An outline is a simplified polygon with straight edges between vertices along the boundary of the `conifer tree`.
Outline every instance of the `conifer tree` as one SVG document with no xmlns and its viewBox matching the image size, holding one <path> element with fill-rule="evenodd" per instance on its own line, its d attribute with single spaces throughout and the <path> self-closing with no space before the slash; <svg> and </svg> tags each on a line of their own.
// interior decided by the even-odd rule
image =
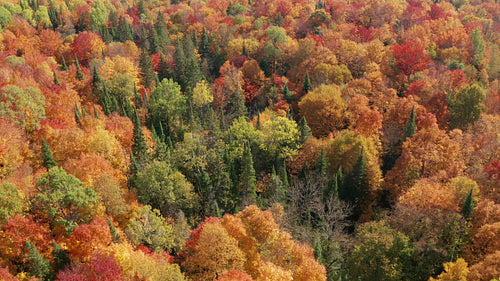
<svg viewBox="0 0 500 281">
<path fill-rule="evenodd" d="M 317 159 L 316 162 L 316 171 L 321 177 L 326 178 L 327 176 L 327 171 L 329 164 L 328 160 L 326 156 L 326 152 L 324 148 L 322 148 L 320 154 Z"/>
<path fill-rule="evenodd" d="M 121 16 L 118 23 L 117 31 L 116 33 L 117 37 L 116 39 L 121 42 L 129 41 L 133 41 L 134 39 L 133 32 L 131 27 L 123 16 Z"/>
<path fill-rule="evenodd" d="M 76 78 L 81 81 L 85 78 L 84 77 L 77 57 L 75 53 L 75 62 L 77 70 Z"/>
<path fill-rule="evenodd" d="M 60 86 L 61 86 L 61 85 L 58 78 L 57 74 L 54 70 L 53 74 L 54 80 L 54 84 Z"/>
<path fill-rule="evenodd" d="M 280 165 L 279 174 L 280 178 L 282 183 L 285 188 L 289 186 L 288 175 L 286 167 L 286 160 L 284 159 L 283 158 L 282 165 Z"/>
<path fill-rule="evenodd" d="M 408 120 L 407 120 L 403 133 L 403 143 L 407 138 L 411 138 L 416 132 L 415 114 L 414 110 L 415 108 L 413 107 Z"/>
<path fill-rule="evenodd" d="M 103 83 L 103 96 L 101 99 L 101 105 L 105 114 L 109 116 L 114 110 L 115 112 L 115 107 L 113 102 L 107 90 L 106 85 L 107 84 Z"/>
<path fill-rule="evenodd" d="M 43 137 L 42 138 L 42 143 L 43 161 L 43 165 L 48 169 L 53 168 L 51 167 L 57 166 L 57 162 L 55 160 L 52 152 L 50 148 Z"/>
<path fill-rule="evenodd" d="M 92 74 L 93 78 L 92 80 L 93 84 L 93 86 L 94 88 L 96 84 L 101 82 L 101 80 L 99 74 L 96 68 L 96 65 L 95 67 L 94 65 Z"/>
<path fill-rule="evenodd" d="M 82 118 L 86 116 L 87 114 L 83 106 L 81 106 L 81 111 L 82 115 L 81 113 Z"/>
<path fill-rule="evenodd" d="M 210 49 L 210 45 L 207 33 L 205 27 L 204 27 L 200 42 L 199 51 L 200 54 L 202 58 L 207 58 L 209 57 Z"/>
<path fill-rule="evenodd" d="M 197 48 L 198 50 L 198 40 L 197 36 L 196 29 L 193 29 L 192 40 L 192 42 L 196 49 Z"/>
<path fill-rule="evenodd" d="M 65 60 L 64 56 L 62 56 L 62 59 L 61 66 L 60 70 L 64 71 L 68 70 Z"/>
<path fill-rule="evenodd" d="M 312 88 L 310 78 L 308 72 L 306 72 L 305 80 L 304 81 L 302 91 L 303 89 L 304 93 L 308 93 Z"/>
<path fill-rule="evenodd" d="M 95 106 L 93 107 L 94 111 L 94 116 L 96 119 L 100 119 L 100 117 L 97 110 Z"/>
<path fill-rule="evenodd" d="M 214 215 L 219 218 L 222 218 L 222 214 L 218 205 L 217 200 L 215 200 L 214 203 Z"/>
<path fill-rule="evenodd" d="M 144 161 L 146 157 L 147 153 L 147 145 L 145 139 L 140 122 L 140 120 L 137 111 L 134 110 L 133 121 L 134 126 L 133 135 L 133 140 L 132 149 L 134 157 L 140 162 Z"/>
<path fill-rule="evenodd" d="M 291 101 L 292 103 L 294 97 L 293 96 L 293 92 L 290 91 L 287 85 L 288 84 L 285 84 L 282 89 L 281 91 L 283 95 L 283 96 L 287 102 L 291 104 Z"/>
<path fill-rule="evenodd" d="M 78 106 L 79 105 L 75 104 L 74 109 L 75 115 L 75 119 L 77 123 L 80 123 L 82 117 L 81 116 L 79 111 Z"/>
<path fill-rule="evenodd" d="M 164 55 L 161 55 L 160 58 L 159 69 L 158 74 L 158 78 L 161 82 L 164 79 L 174 78 L 173 70 L 172 69 L 166 59 Z"/>
<path fill-rule="evenodd" d="M 107 218 L 108 226 L 109 226 L 111 235 L 114 243 L 116 243 L 120 242 L 120 237 L 115 228 L 112 222 L 109 218 Z"/>
<path fill-rule="evenodd" d="M 303 143 L 312 136 L 311 130 L 307 123 L 305 116 L 299 120 L 299 124 L 298 124 L 301 135 L 300 138 L 301 143 Z"/>
<path fill-rule="evenodd" d="M 323 256 L 322 249 L 321 240 L 318 236 L 315 240 L 314 249 L 314 253 L 315 257 L 318 262 L 323 264 Z"/>
<path fill-rule="evenodd" d="M 473 189 L 471 189 L 468 195 L 462 204 L 461 213 L 465 219 L 469 220 L 472 216 L 474 207 L 473 194 Z"/>
<path fill-rule="evenodd" d="M 245 144 L 244 150 L 242 158 L 242 164 L 240 176 L 240 189 L 242 193 L 242 197 L 241 208 L 255 203 L 257 195 L 256 192 L 256 184 L 255 186 L 256 179 L 255 174 L 255 170 L 253 166 L 253 159 L 250 146 L 247 144 Z"/>
<path fill-rule="evenodd" d="M 42 280 L 51 280 L 51 276 L 50 265 L 49 261 L 44 258 L 40 253 L 37 248 L 35 244 L 33 244 L 29 241 L 27 241 L 25 247 L 28 251 L 28 263 L 29 271 L 30 275 L 38 277 Z"/>
<path fill-rule="evenodd" d="M 53 264 L 54 272 L 58 272 L 63 269 L 70 264 L 71 261 L 67 252 L 63 250 L 60 246 L 60 245 L 55 242 L 53 242 L 53 246 L 52 255 L 54 257 Z"/>
<path fill-rule="evenodd" d="M 243 40 L 242 53 L 241 55 L 248 57 L 249 57 L 249 54 L 246 48 L 245 43 Z"/>
<path fill-rule="evenodd" d="M 368 199 L 369 193 L 369 184 L 367 176 L 367 171 L 365 158 L 364 153 L 364 149 L 362 148 L 357 160 L 351 171 L 347 175 L 342 186 L 339 193 L 340 198 L 352 204 L 353 204 L 353 213 L 351 217 L 353 220 L 357 220 L 361 214 L 361 210 L 362 204 Z"/>
<path fill-rule="evenodd" d="M 153 68 L 153 64 L 151 59 L 146 49 L 144 48 L 143 48 L 139 59 L 139 63 L 141 70 L 140 74 L 141 76 L 143 85 L 147 88 L 151 88 L 153 81 L 155 81 L 155 74 Z"/>
<path fill-rule="evenodd" d="M 185 82 L 184 84 L 185 77 L 186 61 L 186 57 L 184 52 L 184 48 L 181 39 L 177 39 L 176 43 L 176 47 L 174 55 L 174 69 L 175 81 L 180 84 L 180 85 L 185 87 Z"/>
</svg>

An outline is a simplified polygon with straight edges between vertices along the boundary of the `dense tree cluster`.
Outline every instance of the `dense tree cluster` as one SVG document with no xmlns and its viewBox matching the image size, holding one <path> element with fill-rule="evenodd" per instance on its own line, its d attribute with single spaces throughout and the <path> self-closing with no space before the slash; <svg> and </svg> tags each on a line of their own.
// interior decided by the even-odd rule
<svg viewBox="0 0 500 281">
<path fill-rule="evenodd" d="M 368 1 L 318 0 L 189 0 L 98 0 L 86 1 L 7 0 L 0 3 L 0 280 L 469 280 L 490 281 L 500 278 L 500 6 L 497 0 L 372 0 Z"/>
</svg>

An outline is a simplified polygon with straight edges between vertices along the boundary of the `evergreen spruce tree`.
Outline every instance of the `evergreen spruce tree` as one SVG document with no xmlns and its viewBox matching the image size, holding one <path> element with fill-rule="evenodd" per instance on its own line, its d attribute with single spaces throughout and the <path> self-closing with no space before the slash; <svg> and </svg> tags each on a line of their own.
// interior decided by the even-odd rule
<svg viewBox="0 0 500 281">
<path fill-rule="evenodd" d="M 279 174 L 281 181 L 284 187 L 286 188 L 289 186 L 288 175 L 286 167 L 286 161 L 284 158 L 282 161 L 282 164 L 280 165 Z"/>
<path fill-rule="evenodd" d="M 94 111 L 94 116 L 96 119 L 100 119 L 100 117 L 97 110 L 95 106 L 93 107 Z"/>
<path fill-rule="evenodd" d="M 474 207 L 473 194 L 473 189 L 471 189 L 468 195 L 464 201 L 462 205 L 461 212 L 462 216 L 467 220 L 469 220 L 472 216 Z"/>
<path fill-rule="evenodd" d="M 413 107 L 408 120 L 407 120 L 403 133 L 403 142 L 406 141 L 407 138 L 411 138 L 416 132 L 415 114 L 414 110 L 415 108 Z"/>
<path fill-rule="evenodd" d="M 75 53 L 75 62 L 77 70 L 76 78 L 81 81 L 85 78 L 84 77 L 77 57 Z"/>
<path fill-rule="evenodd" d="M 304 81 L 302 91 L 303 89 L 304 93 L 308 93 L 312 88 L 311 83 L 308 72 L 306 72 L 305 80 Z"/>
<path fill-rule="evenodd" d="M 242 164 L 241 171 L 239 179 L 240 185 L 240 189 L 242 192 L 242 199 L 241 206 L 242 208 L 251 204 L 255 204 L 257 195 L 256 192 L 256 184 L 255 186 L 256 179 L 255 174 L 255 170 L 253 166 L 253 159 L 250 147 L 247 143 L 245 145 L 241 163 Z"/>
<path fill-rule="evenodd" d="M 133 119 L 134 128 L 133 133 L 133 140 L 132 149 L 134 157 L 140 162 L 146 160 L 147 150 L 147 146 L 142 129 L 137 111 L 133 112 L 135 113 L 132 119 Z"/>
<path fill-rule="evenodd" d="M 261 113 L 257 114 L 257 118 L 256 129 L 258 130 L 262 130 L 261 120 L 260 119 L 260 114 Z"/>
<path fill-rule="evenodd" d="M 242 55 L 248 57 L 249 57 L 249 54 L 246 48 L 245 41 L 243 41 L 242 52 L 241 56 Z"/>
<path fill-rule="evenodd" d="M 68 70 L 65 60 L 64 56 L 62 56 L 62 59 L 61 66 L 60 70 L 64 71 Z"/>
<path fill-rule="evenodd" d="M 311 130 L 307 123 L 305 116 L 299 120 L 299 122 L 298 126 L 301 134 L 300 139 L 301 143 L 303 143 L 312 136 Z"/>
<path fill-rule="evenodd" d="M 70 264 L 71 261 L 67 252 L 63 250 L 60 246 L 60 245 L 55 242 L 53 242 L 53 246 L 52 255 L 54 257 L 53 262 L 53 266 L 54 272 L 58 272 L 63 269 Z"/>
<path fill-rule="evenodd" d="M 117 36 L 117 40 L 121 42 L 129 41 L 133 41 L 134 39 L 133 32 L 131 27 L 123 16 L 121 16 L 119 20 L 116 34 Z"/>
<path fill-rule="evenodd" d="M 134 103 L 136 108 L 139 108 L 143 106 L 142 98 L 141 97 L 138 92 L 137 87 L 134 81 Z"/>
<path fill-rule="evenodd" d="M 116 109 L 114 105 L 113 101 L 108 92 L 105 83 L 103 83 L 103 96 L 101 99 L 101 105 L 105 114 L 108 116 Z"/>
<path fill-rule="evenodd" d="M 95 67 L 94 65 L 92 74 L 93 80 L 92 78 L 93 87 L 96 87 L 94 86 L 101 82 L 101 79 L 98 72 L 96 68 L 96 65 Z"/>
<path fill-rule="evenodd" d="M 75 119 L 77 123 L 80 123 L 82 117 L 81 116 L 79 111 L 78 106 L 79 105 L 75 104 L 74 109 L 75 115 Z"/>
<path fill-rule="evenodd" d="M 322 148 L 320 153 L 316 161 L 316 171 L 319 175 L 325 179 L 326 179 L 327 175 L 327 172 L 329 164 L 328 160 L 326 156 L 326 152 L 324 148 Z"/>
<path fill-rule="evenodd" d="M 43 137 L 42 138 L 42 143 L 43 161 L 43 165 L 48 169 L 57 166 L 57 162 L 55 160 L 52 152 L 50 148 Z"/>
<path fill-rule="evenodd" d="M 192 40 L 192 42 L 196 49 L 198 49 L 198 39 L 196 31 L 196 29 L 193 29 Z"/>
<path fill-rule="evenodd" d="M 178 38 L 176 42 L 176 48 L 174 54 L 174 77 L 176 82 L 180 84 L 183 89 L 185 88 L 185 72 L 187 61 L 186 62 L 186 57 L 184 51 L 184 47 L 180 38 Z"/>
<path fill-rule="evenodd" d="M 82 116 L 81 114 L 82 118 L 86 116 L 87 116 L 87 114 L 83 106 L 81 106 L 81 110 Z"/>
<path fill-rule="evenodd" d="M 38 277 L 42 280 L 51 280 L 51 269 L 49 261 L 44 258 L 40 253 L 37 248 L 35 244 L 33 244 L 29 241 L 27 241 L 25 247 L 28 252 L 28 263 L 29 271 L 30 275 Z"/>
<path fill-rule="evenodd" d="M 288 103 L 291 104 L 294 98 L 293 96 L 293 92 L 290 91 L 287 85 L 288 84 L 285 84 L 282 89 L 281 91 L 283 95 L 283 96 Z"/>
<path fill-rule="evenodd" d="M 109 226 L 111 235 L 114 243 L 116 243 L 120 242 L 120 237 L 115 228 L 112 222 L 109 218 L 107 218 L 108 226 Z"/>
<path fill-rule="evenodd" d="M 54 70 L 53 75 L 54 81 L 53 81 L 55 85 L 61 86 L 61 85 L 58 78 L 57 74 Z"/>
<path fill-rule="evenodd" d="M 172 69 L 166 59 L 164 55 L 161 55 L 160 58 L 159 69 L 158 74 L 158 78 L 161 82 L 164 79 L 174 78 L 173 70 Z"/>
<path fill-rule="evenodd" d="M 141 53 L 140 57 L 139 58 L 139 63 L 141 71 L 140 73 L 143 85 L 147 88 L 151 88 L 152 83 L 155 81 L 155 74 L 153 68 L 153 64 L 151 59 L 146 49 L 144 48 Z"/>
<path fill-rule="evenodd" d="M 357 220 L 361 214 L 362 208 L 362 204 L 368 199 L 370 190 L 368 181 L 366 163 L 364 153 L 364 149 L 361 147 L 361 151 L 355 164 L 352 169 L 347 175 L 345 179 L 341 189 L 339 191 L 340 200 L 341 199 L 350 203 L 354 206 L 352 217 L 351 215 L 352 220 Z"/>
<path fill-rule="evenodd" d="M 199 51 L 200 54 L 202 58 L 208 58 L 210 54 L 210 45 L 207 33 L 205 27 L 204 27 L 200 42 Z"/>
<path fill-rule="evenodd" d="M 314 254 L 316 259 L 319 263 L 323 264 L 324 260 L 323 261 L 323 256 L 322 249 L 321 240 L 319 237 L 315 239 L 314 248 Z"/>
<path fill-rule="evenodd" d="M 218 205 L 217 200 L 215 200 L 214 203 L 214 215 L 219 218 L 222 218 L 222 214 Z"/>
</svg>

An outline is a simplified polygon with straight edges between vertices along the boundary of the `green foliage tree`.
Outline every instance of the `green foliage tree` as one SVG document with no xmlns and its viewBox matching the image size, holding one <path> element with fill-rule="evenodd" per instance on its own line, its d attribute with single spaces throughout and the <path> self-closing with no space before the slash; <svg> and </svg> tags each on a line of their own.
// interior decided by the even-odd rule
<svg viewBox="0 0 500 281">
<path fill-rule="evenodd" d="M 241 207 L 243 208 L 249 205 L 255 204 L 257 198 L 255 180 L 256 182 L 255 174 L 255 170 L 253 164 L 253 159 L 250 146 L 247 143 L 244 147 L 240 177 L 241 203 Z"/>
<path fill-rule="evenodd" d="M 83 74 L 79 63 L 78 58 L 75 53 L 75 62 L 77 71 L 76 78 L 81 81 L 84 79 L 84 75 Z"/>
<path fill-rule="evenodd" d="M 468 220 L 469 219 L 472 217 L 474 206 L 473 193 L 473 189 L 471 189 L 468 195 L 464 201 L 461 208 L 461 212 L 464 218 Z"/>
<path fill-rule="evenodd" d="M 416 132 L 415 114 L 414 107 L 413 107 L 408 120 L 405 125 L 405 127 L 403 131 L 403 143 L 407 138 L 411 138 Z"/>
<path fill-rule="evenodd" d="M 450 115 L 450 123 L 453 128 L 465 129 L 467 125 L 476 121 L 479 120 L 481 114 L 485 107 L 484 102 L 486 96 L 483 89 L 477 84 L 473 84 L 465 87 L 459 92 L 454 92 L 448 93 L 447 97 L 449 106 Z"/>
<path fill-rule="evenodd" d="M 369 198 L 370 192 L 370 187 L 367 176 L 367 171 L 364 152 L 364 149 L 362 148 L 356 162 L 350 172 L 346 176 L 343 183 L 342 187 L 339 191 L 339 195 L 340 199 L 344 200 L 354 205 L 353 215 L 352 216 L 353 220 L 357 220 L 361 214 L 363 206 Z"/>
<path fill-rule="evenodd" d="M 139 58 L 139 63 L 141 71 L 140 73 L 142 81 L 143 86 L 147 88 L 151 88 L 152 84 L 155 80 L 155 74 L 153 68 L 153 62 L 152 62 L 147 50 L 143 48 L 141 54 Z"/>
<path fill-rule="evenodd" d="M 71 232 L 74 227 L 78 224 L 88 222 L 92 214 L 94 204 L 98 202 L 98 197 L 93 189 L 84 187 L 82 182 L 72 175 L 66 173 L 64 169 L 57 167 L 53 167 L 45 174 L 37 180 L 36 188 L 38 193 L 31 199 L 31 208 L 35 215 L 41 219 L 46 219 L 51 223 L 55 225 L 62 225 L 66 227 L 67 231 Z"/>
<path fill-rule="evenodd" d="M 43 161 L 43 165 L 48 169 L 53 168 L 51 167 L 57 166 L 57 162 L 55 161 L 54 157 L 50 148 L 43 137 L 42 138 L 42 143 Z"/>
<path fill-rule="evenodd" d="M 482 36 L 481 31 L 479 28 L 477 28 L 473 30 L 474 31 L 470 34 L 470 38 L 472 42 L 472 48 L 473 58 L 471 64 L 477 67 L 478 67 L 482 60 L 484 55 L 485 49 L 485 43 Z"/>
<path fill-rule="evenodd" d="M 0 224 L 4 223 L 8 218 L 16 214 L 22 213 L 25 205 L 23 201 L 22 194 L 13 183 L 5 182 L 0 184 Z"/>
<path fill-rule="evenodd" d="M 28 251 L 28 266 L 30 275 L 38 277 L 43 280 L 52 280 L 50 262 L 41 255 L 37 248 L 37 246 L 29 241 L 27 241 L 25 247 Z"/>
<path fill-rule="evenodd" d="M 54 259 L 53 262 L 53 266 L 54 272 L 58 272 L 63 269 L 70 264 L 71 261 L 69 257 L 67 252 L 61 248 L 61 247 L 58 243 L 54 242 L 53 243 L 53 248 L 52 255 Z"/>
<path fill-rule="evenodd" d="M 411 245 L 407 236 L 393 229 L 386 222 L 381 221 L 377 222 L 371 222 L 361 225 L 356 234 L 356 238 L 358 242 L 346 262 L 346 271 L 349 280 L 408 280 L 406 273 L 414 250 Z"/>
<path fill-rule="evenodd" d="M 303 143 L 312 136 L 311 129 L 308 125 L 307 122 L 306 118 L 303 116 L 299 121 L 298 125 L 301 134 L 300 138 L 300 142 Z"/>
<path fill-rule="evenodd" d="M 164 219 L 158 210 L 154 209 L 151 206 L 147 205 L 140 209 L 135 219 L 131 221 L 125 230 L 125 232 L 129 240 L 136 246 L 142 244 L 151 248 L 156 252 L 164 250 L 170 250 L 176 246 L 173 231 L 173 226 Z"/>
<path fill-rule="evenodd" d="M 27 132 L 32 132 L 38 128 L 40 124 L 39 123 L 45 116 L 45 97 L 38 89 L 30 87 L 23 89 L 13 84 L 5 86 L 1 89 L 0 96 L 0 115 L 5 117 L 17 124 L 26 129 Z"/>
<path fill-rule="evenodd" d="M 183 174 L 173 168 L 168 162 L 158 161 L 155 160 L 141 171 L 137 175 L 137 179 L 135 180 L 138 198 L 141 203 L 150 205 L 154 208 L 160 210 L 163 215 L 175 217 L 181 209 L 184 213 L 190 214 L 191 209 L 196 205 L 196 196 L 193 191 L 193 187 L 191 183 L 187 181 Z"/>
</svg>

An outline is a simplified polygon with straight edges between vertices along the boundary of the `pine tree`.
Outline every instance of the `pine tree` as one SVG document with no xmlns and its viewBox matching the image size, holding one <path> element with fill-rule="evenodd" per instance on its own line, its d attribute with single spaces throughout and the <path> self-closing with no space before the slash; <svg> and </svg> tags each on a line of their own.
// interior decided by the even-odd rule
<svg viewBox="0 0 500 281">
<path fill-rule="evenodd" d="M 51 280 L 51 269 L 49 261 L 44 258 L 40 253 L 37 248 L 35 244 L 33 244 L 29 241 L 27 241 L 25 247 L 28 251 L 28 262 L 29 272 L 31 276 L 35 276 L 40 278 L 43 280 Z"/>
<path fill-rule="evenodd" d="M 192 40 L 192 42 L 196 49 L 197 47 L 198 49 L 198 40 L 197 36 L 196 29 L 193 29 Z"/>
<path fill-rule="evenodd" d="M 53 81 L 55 85 L 61 86 L 61 85 L 58 78 L 57 73 L 54 71 L 53 73 L 54 81 Z"/>
<path fill-rule="evenodd" d="M 75 62 L 77 70 L 76 78 L 81 81 L 85 78 L 84 77 L 77 57 L 75 53 Z"/>
<path fill-rule="evenodd" d="M 174 78 L 174 74 L 172 69 L 166 59 L 164 55 L 161 55 L 160 58 L 159 69 L 158 74 L 158 78 L 161 82 L 164 79 Z"/>
<path fill-rule="evenodd" d="M 82 118 L 86 116 L 87 116 L 87 114 L 83 106 L 81 106 Z"/>
<path fill-rule="evenodd" d="M 246 48 L 245 43 L 243 40 L 242 53 L 241 55 L 248 57 L 249 57 L 249 54 Z"/>
<path fill-rule="evenodd" d="M 327 170 L 329 165 L 328 160 L 326 156 L 326 152 L 324 148 L 322 148 L 320 154 L 317 159 L 316 162 L 316 172 L 322 177 L 326 179 L 327 175 Z"/>
<path fill-rule="evenodd" d="M 303 143 L 312 136 L 311 130 L 307 123 L 305 116 L 299 120 L 299 124 L 298 124 L 301 135 L 300 138 L 301 143 Z"/>
<path fill-rule="evenodd" d="M 282 183 L 285 188 L 289 186 L 288 175 L 288 173 L 286 167 L 286 160 L 284 159 L 283 158 L 282 165 L 280 165 L 279 174 L 280 178 Z"/>
<path fill-rule="evenodd" d="M 141 53 L 139 60 L 139 63 L 141 71 L 140 73 L 144 87 L 149 88 L 151 88 L 152 83 L 155 81 L 155 74 L 153 68 L 153 64 L 151 59 L 146 49 L 144 48 Z"/>
<path fill-rule="evenodd" d="M 92 83 L 93 81 L 93 86 L 98 85 L 96 84 L 101 82 L 101 79 L 98 72 L 96 68 L 96 66 L 93 67 L 92 77 L 93 75 Z"/>
<path fill-rule="evenodd" d="M 217 200 L 215 200 L 214 203 L 214 215 L 219 218 L 222 218 L 222 214 L 218 205 Z"/>
<path fill-rule="evenodd" d="M 287 85 L 288 84 L 285 84 L 282 89 L 281 91 L 283 95 L 283 96 L 288 103 L 291 104 L 294 98 L 293 96 L 293 92 L 290 91 Z"/>
<path fill-rule="evenodd" d="M 314 254 L 317 261 L 322 264 L 324 262 L 323 259 L 322 247 L 321 243 L 321 239 L 319 237 L 315 239 L 314 250 Z"/>
<path fill-rule="evenodd" d="M 181 85 L 181 87 L 184 85 L 183 90 L 185 86 L 184 79 L 185 81 L 185 75 L 186 63 L 187 63 L 183 45 L 180 38 L 178 38 L 176 44 L 176 48 L 174 54 L 174 62 L 175 60 L 174 69 L 175 81 Z"/>
<path fill-rule="evenodd" d="M 210 45 L 207 33 L 205 27 L 204 27 L 200 42 L 199 51 L 200 54 L 202 58 L 208 58 L 210 53 Z"/>
<path fill-rule="evenodd" d="M 94 116 L 96 119 L 100 119 L 100 117 L 97 110 L 95 106 L 93 107 L 94 111 Z"/>
<path fill-rule="evenodd" d="M 308 72 L 306 72 L 305 80 L 304 81 L 302 91 L 303 89 L 304 93 L 308 93 L 312 88 L 311 83 Z"/>
<path fill-rule="evenodd" d="M 129 41 L 133 41 L 134 39 L 133 32 L 131 27 L 123 16 L 121 16 L 119 20 L 119 21 L 116 34 L 117 36 L 117 40 L 121 42 Z"/>
<path fill-rule="evenodd" d="M 407 138 L 411 138 L 416 132 L 415 114 L 414 110 L 415 108 L 413 107 L 411 112 L 409 118 L 406 123 L 405 126 L 403 133 L 403 142 L 406 141 Z"/>
<path fill-rule="evenodd" d="M 147 145 L 145 139 L 140 122 L 140 120 L 137 111 L 133 112 L 135 113 L 132 119 L 133 119 L 134 128 L 133 133 L 133 140 L 132 149 L 134 157 L 140 162 L 144 161 L 147 155 Z"/>
<path fill-rule="evenodd" d="M 57 162 L 55 161 L 54 157 L 50 148 L 43 137 L 42 138 L 42 143 L 43 161 L 43 165 L 48 169 L 53 168 L 51 167 L 57 166 Z"/>
<path fill-rule="evenodd" d="M 67 252 L 63 250 L 60 246 L 60 245 L 55 242 L 53 242 L 53 246 L 52 255 L 54 257 L 53 264 L 54 272 L 58 272 L 63 269 L 70 264 L 71 261 Z"/>
<path fill-rule="evenodd" d="M 242 164 L 241 171 L 239 179 L 240 185 L 240 189 L 242 193 L 242 201 L 241 208 L 252 204 L 255 204 L 257 195 L 256 192 L 256 184 L 255 186 L 256 179 L 255 174 L 255 170 L 253 166 L 253 159 L 250 146 L 247 144 L 245 144 L 244 150 L 242 158 Z"/>
<path fill-rule="evenodd" d="M 344 200 L 354 205 L 352 219 L 357 220 L 361 214 L 361 210 L 362 204 L 368 199 L 369 193 L 369 184 L 367 176 L 367 171 L 365 158 L 364 154 L 364 150 L 362 147 L 361 151 L 355 164 L 350 171 L 346 177 L 341 189 L 339 193 L 340 199 Z"/>
<path fill-rule="evenodd" d="M 64 55 L 62 58 L 61 66 L 60 70 L 64 71 L 68 70 L 65 60 Z"/>
<path fill-rule="evenodd" d="M 469 220 L 472 216 L 474 207 L 473 194 L 473 189 L 471 189 L 468 195 L 462 204 L 461 213 L 466 220 Z"/>
<path fill-rule="evenodd" d="M 101 99 L 101 105 L 105 114 L 108 116 L 114 111 L 115 111 L 115 107 L 113 102 L 107 90 L 106 85 L 107 84 L 103 83 L 103 96 Z"/>
<path fill-rule="evenodd" d="M 109 218 L 107 218 L 108 226 L 109 226 L 111 235 L 114 243 L 116 243 L 120 242 L 120 237 L 115 228 L 112 222 Z"/>
<path fill-rule="evenodd" d="M 82 117 L 81 116 L 79 111 L 78 106 L 76 103 L 74 107 L 75 119 L 77 123 L 80 123 Z"/>
</svg>

